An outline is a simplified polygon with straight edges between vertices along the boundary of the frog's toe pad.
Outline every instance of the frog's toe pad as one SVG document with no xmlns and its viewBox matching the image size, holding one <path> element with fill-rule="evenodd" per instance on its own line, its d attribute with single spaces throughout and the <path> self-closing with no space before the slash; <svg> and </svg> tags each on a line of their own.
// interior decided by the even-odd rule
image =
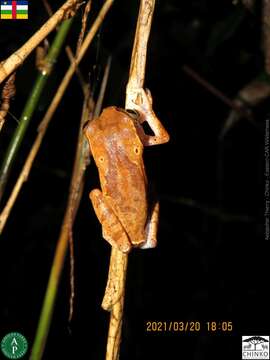
<svg viewBox="0 0 270 360">
<path fill-rule="evenodd" d="M 121 252 L 126 253 L 128 253 L 131 249 L 131 245 L 125 232 L 121 229 L 120 230 L 113 232 L 112 235 L 109 235 L 106 230 L 103 230 L 103 238 L 108 242 L 112 245 L 111 246 L 118 248 Z"/>
</svg>

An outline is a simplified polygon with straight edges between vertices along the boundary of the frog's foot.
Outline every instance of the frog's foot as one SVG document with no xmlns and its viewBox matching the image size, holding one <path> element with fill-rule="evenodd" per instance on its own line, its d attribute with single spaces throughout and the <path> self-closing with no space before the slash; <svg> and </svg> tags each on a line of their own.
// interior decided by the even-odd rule
<svg viewBox="0 0 270 360">
<path fill-rule="evenodd" d="M 158 227 L 159 211 L 159 202 L 156 202 L 154 205 L 149 222 L 148 223 L 146 229 L 146 239 L 144 243 L 140 246 L 141 249 L 145 249 L 152 248 L 156 247 L 157 243 L 157 231 Z"/>
<path fill-rule="evenodd" d="M 135 89 L 137 96 L 136 103 L 135 100 L 132 104 L 132 110 L 137 111 L 140 115 L 138 119 L 139 125 L 137 126 L 137 130 L 141 140 L 144 146 L 150 146 L 165 143 L 169 141 L 169 135 L 164 127 L 160 121 L 155 114 L 152 108 L 152 97 L 150 91 L 147 89 L 139 88 L 141 89 Z M 146 135 L 141 124 L 146 121 L 147 122 L 152 131 L 153 131 L 154 135 Z"/>
<path fill-rule="evenodd" d="M 123 227 L 118 218 L 111 207 L 107 203 L 102 193 L 99 189 L 95 189 L 90 192 L 89 196 L 90 198 L 96 214 L 102 226 L 102 234 L 104 239 L 110 243 L 113 247 L 117 247 L 121 252 L 128 253 L 131 249 L 131 245 L 129 241 L 128 237 Z"/>
</svg>

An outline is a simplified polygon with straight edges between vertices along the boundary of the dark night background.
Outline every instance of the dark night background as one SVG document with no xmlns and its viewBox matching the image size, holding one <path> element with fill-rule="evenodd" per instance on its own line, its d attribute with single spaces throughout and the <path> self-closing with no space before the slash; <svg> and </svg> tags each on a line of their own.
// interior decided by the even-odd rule
<svg viewBox="0 0 270 360">
<path fill-rule="evenodd" d="M 269 324 L 266 319 L 268 301 L 266 264 L 268 244 L 264 239 L 264 129 L 269 109 L 269 99 L 254 110 L 254 124 L 242 118 L 220 141 L 220 135 L 230 108 L 181 70 L 184 64 L 188 65 L 232 99 L 241 88 L 263 71 L 264 61 L 261 40 L 260 0 L 251 12 L 240 3 L 235 4 L 228 0 L 206 0 L 164 1 L 158 0 L 156 6 L 149 46 L 145 86 L 151 89 L 154 101 L 154 108 L 171 136 L 170 144 L 145 149 L 145 162 L 150 184 L 155 188 L 161 203 L 158 248 L 146 251 L 134 250 L 129 258 L 121 356 L 122 360 L 166 358 L 171 359 L 241 359 L 241 335 L 269 335 Z M 52 121 L 27 183 L 23 187 L 1 238 L 0 265 L 1 276 L 0 299 L 0 338 L 10 331 L 22 332 L 32 344 L 66 204 L 83 98 L 78 81 L 75 76 Z M 69 292 L 69 262 L 67 258 L 62 277 L 44 359 L 104 359 L 109 315 L 100 307 L 105 287 L 111 247 L 101 238 L 101 229 L 88 198 L 89 191 L 98 185 L 97 170 L 92 162 L 86 173 L 85 189 L 74 228 L 75 254 L 75 280 L 76 290 L 74 319 L 68 324 Z M 96 97 L 108 54 L 112 56 L 112 65 L 104 106 L 112 105 L 123 106 L 139 1 L 115 0 L 113 7 L 81 65 L 85 78 L 91 82 Z M 47 18 L 41 1 L 29 1 L 29 21 L 0 21 L 0 60 L 4 59 L 25 42 Z M 36 135 L 36 128 L 50 100 L 68 65 L 66 55 L 62 54 L 25 138 L 10 179 L 5 199 L 13 185 Z M 17 72 L 17 93 L 10 110 L 18 119 L 36 74 L 33 54 Z M 200 321 L 202 329 L 199 333 L 148 333 L 145 324 L 149 321 Z M 2 158 L 16 125 L 15 120 L 9 115 L 1 134 L 0 153 Z M 233 322 L 233 332 L 207 332 L 205 323 L 212 320 Z M 78 13 L 67 42 L 75 49 L 82 9 Z M 103 1 L 93 1 L 92 19 Z M 64 1 L 53 1 L 52 6 L 55 11 Z"/>
</svg>

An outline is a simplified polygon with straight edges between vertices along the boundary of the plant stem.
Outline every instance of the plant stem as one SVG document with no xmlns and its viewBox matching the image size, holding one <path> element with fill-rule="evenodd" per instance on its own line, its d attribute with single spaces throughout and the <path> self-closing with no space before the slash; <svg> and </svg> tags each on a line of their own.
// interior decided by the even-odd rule
<svg viewBox="0 0 270 360">
<path fill-rule="evenodd" d="M 85 169 L 89 162 L 89 148 L 88 143 L 83 134 L 83 126 L 87 120 L 93 118 L 93 102 L 91 101 L 89 88 L 88 87 L 84 102 L 84 104 L 81 119 L 79 136 L 72 176 L 69 193 L 68 203 L 57 245 L 47 289 L 41 313 L 37 331 L 32 350 L 30 360 L 36 360 L 40 359 L 43 353 L 50 325 L 59 281 L 63 266 L 69 241 L 71 242 L 70 236 L 83 190 Z M 103 78 L 99 99 L 99 107 L 95 106 L 96 111 L 100 111 L 105 89 L 107 84 L 110 66 L 110 58 L 109 60 Z M 71 267 L 71 295 L 70 302 L 71 306 L 70 311 L 70 319 L 73 311 L 74 284 L 73 283 L 74 275 Z M 74 259 L 71 259 L 71 263 L 74 263 Z M 70 244 L 72 249 L 74 244 Z"/>
<path fill-rule="evenodd" d="M 0 201 L 2 198 L 5 187 L 13 164 L 27 129 L 30 123 L 33 114 L 38 104 L 40 97 L 57 59 L 72 23 L 73 19 L 69 19 L 64 21 L 61 25 L 50 48 L 49 52 L 45 60 L 45 68 L 38 75 L 34 85 L 24 108 L 17 127 L 13 135 L 4 157 L 0 171 Z"/>
<path fill-rule="evenodd" d="M 83 178 L 84 170 L 83 164 L 80 164 L 80 172 L 73 171 L 70 189 L 67 209 L 65 214 L 56 248 L 55 254 L 46 291 L 43 303 L 37 330 L 30 357 L 30 360 L 40 360 L 42 357 L 46 342 L 51 322 L 60 278 L 65 258 L 67 252 L 70 235 L 72 227 L 71 227 L 75 217 L 81 194 L 81 187 Z M 106 15 L 113 3 L 113 0 L 106 0 L 92 26 L 85 38 L 79 51 L 74 61 L 70 66 L 63 79 L 47 112 L 40 126 L 40 130 L 47 126 L 68 85 L 69 82 L 76 70 L 77 66 L 85 54 L 95 35 L 98 29 L 102 23 Z M 78 156 L 76 156 L 74 168 L 75 170 L 77 168 Z M 83 145 L 80 147 L 81 151 L 85 151 Z M 77 154 L 81 155 L 83 153 L 78 150 Z M 82 143 L 86 144 L 86 138 Z M 89 153 L 89 149 L 87 145 L 88 155 Z M 79 159 L 83 159 L 80 155 Z"/>
<path fill-rule="evenodd" d="M 83 92 L 85 97 L 86 95 L 87 97 L 87 85 L 79 68 L 78 66 L 76 69 L 76 72 Z M 75 57 L 75 56 L 72 51 L 70 46 L 68 44 L 65 48 L 65 51 L 71 63 L 74 61 Z M 50 18 L 53 14 L 53 12 L 49 3 L 47 0 L 43 0 L 43 4 Z M 56 30 L 58 30 L 59 26 L 56 26 Z"/>
<path fill-rule="evenodd" d="M 128 262 L 128 255 L 121 252 L 117 248 L 112 248 L 111 253 L 110 266 L 107 285 L 102 305 L 103 308 L 111 312 L 109 328 L 107 341 L 106 360 L 118 360 L 120 354 L 121 332 L 124 305 L 125 285 L 126 274 Z M 138 89 L 142 89 L 144 82 L 147 50 L 147 46 L 151 27 L 153 13 L 155 5 L 155 0 L 141 0 L 132 54 L 128 84 L 126 90 L 126 101 L 125 105 L 126 109 L 132 109 L 133 103 L 137 101 Z"/>
<path fill-rule="evenodd" d="M 5 118 L 7 114 L 10 107 L 10 100 L 14 97 L 16 93 L 15 82 L 16 73 L 14 72 L 7 80 L 2 90 L 1 98 L 0 103 L 0 132 L 5 122 Z"/>
<path fill-rule="evenodd" d="M 60 235 L 58 241 L 47 289 L 44 300 L 36 335 L 29 360 L 38 360 L 42 358 L 50 326 L 59 282 L 67 250 L 67 247 L 71 231 L 78 207 L 81 198 L 84 174 L 89 156 L 89 151 L 87 151 L 87 156 L 85 156 L 85 146 L 82 131 L 83 124 L 89 117 L 90 110 L 89 103 L 89 96 L 85 98 L 81 119 L 78 143 L 69 193 L 68 203 L 61 229 Z"/>
<path fill-rule="evenodd" d="M 62 7 L 58 9 L 38 31 L 19 49 L 13 53 L 10 57 L 0 63 L 0 84 L 15 70 L 19 67 L 34 49 L 38 46 L 41 41 L 45 39 L 48 35 L 68 14 L 72 10 L 77 10 L 79 0 L 67 0 L 62 6 Z"/>
<path fill-rule="evenodd" d="M 202 77 L 190 67 L 187 65 L 182 65 L 182 70 L 192 78 L 206 89 L 211 93 L 218 98 L 229 107 L 241 114 L 243 116 L 249 117 L 250 115 L 244 108 L 240 106 L 233 100 L 232 100 L 228 97 L 221 91 L 205 79 Z"/>
<path fill-rule="evenodd" d="M 32 164 L 38 151 L 48 126 L 64 94 L 73 75 L 78 67 L 78 65 L 82 59 L 91 43 L 99 27 L 102 23 L 114 0 L 106 0 L 91 28 L 86 36 L 80 49 L 77 57 L 72 62 L 56 92 L 52 101 L 45 115 L 38 128 L 38 135 L 26 161 L 22 171 L 14 187 L 5 207 L 0 215 L 0 234 L 2 232 L 8 217 L 13 206 L 24 182 L 27 178 L 32 166 Z"/>
<path fill-rule="evenodd" d="M 270 20 L 270 13 L 269 15 L 270 9 L 270 2 L 267 0 L 265 0 L 261 3 L 263 3 L 262 17 L 263 35 L 263 45 L 264 49 L 265 65 L 265 71 L 266 71 L 269 76 L 270 74 L 270 36 L 269 32 Z"/>
</svg>

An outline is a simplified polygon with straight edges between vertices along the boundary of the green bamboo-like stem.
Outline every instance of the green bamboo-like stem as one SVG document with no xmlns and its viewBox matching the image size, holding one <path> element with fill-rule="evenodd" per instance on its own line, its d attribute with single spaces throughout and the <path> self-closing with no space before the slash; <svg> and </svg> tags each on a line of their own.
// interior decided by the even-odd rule
<svg viewBox="0 0 270 360">
<path fill-rule="evenodd" d="M 84 182 L 84 175 L 86 167 L 89 162 L 90 158 L 88 142 L 84 136 L 82 130 L 85 123 L 89 118 L 93 119 L 93 109 L 94 105 L 92 99 L 90 99 L 90 89 L 87 87 L 84 103 L 80 126 L 77 149 L 75 159 L 72 178 L 70 187 L 68 203 L 63 222 L 52 267 L 44 302 L 41 313 L 37 331 L 33 346 L 31 353 L 30 360 L 36 360 L 41 359 L 44 349 L 53 313 L 54 306 L 58 285 L 66 254 L 71 231 L 76 215 L 82 194 Z M 109 58 L 105 71 L 97 104 L 96 103 L 95 112 L 97 115 L 100 113 L 109 74 L 111 59 Z M 70 274 L 72 279 L 74 274 Z M 70 295 L 73 297 L 74 293 Z"/>
<path fill-rule="evenodd" d="M 93 105 L 89 99 L 90 93 L 88 90 L 88 95 L 85 99 L 82 114 L 78 142 L 69 193 L 68 203 L 61 229 L 60 235 L 58 241 L 54 259 L 52 266 L 47 289 L 45 296 L 36 334 L 30 356 L 30 360 L 40 360 L 43 354 L 50 326 L 59 282 L 67 251 L 71 231 L 72 231 L 73 224 L 80 201 L 82 194 L 84 174 L 89 158 L 89 151 L 82 131 L 83 125 L 89 118 Z"/>
<path fill-rule="evenodd" d="M 34 160 L 36 156 L 48 126 L 69 84 L 72 77 L 78 68 L 79 63 L 85 55 L 95 35 L 103 21 L 114 0 L 106 0 L 85 38 L 79 51 L 75 59 L 72 61 L 70 66 L 62 80 L 49 107 L 48 108 L 46 113 L 38 128 L 38 134 L 26 160 L 22 170 L 18 178 L 7 202 L 3 210 L 0 215 L 0 234 L 2 232 L 8 217 L 24 182 L 26 181 L 29 174 Z M 83 92 L 86 95 L 85 88 Z"/>
<path fill-rule="evenodd" d="M 34 112 L 38 104 L 44 88 L 49 77 L 63 45 L 69 30 L 73 21 L 73 18 L 66 20 L 61 24 L 44 62 L 44 68 L 38 75 L 19 120 L 19 124 L 14 133 L 5 154 L 0 171 L 0 201 L 1 201 L 8 178 L 13 164 L 16 158 L 19 149 Z"/>
<path fill-rule="evenodd" d="M 78 168 L 76 159 L 74 167 L 69 194 L 68 207 L 65 214 L 56 248 L 52 266 L 39 320 L 36 334 L 30 356 L 30 360 L 40 360 L 43 354 L 48 334 L 52 319 L 54 306 L 58 289 L 61 274 L 69 243 L 73 223 L 79 203 L 81 194 L 81 189 L 80 185 L 83 177 L 84 169 L 82 165 L 79 166 L 79 173 L 74 169 Z M 78 65 L 85 54 L 95 35 L 112 5 L 114 0 L 106 0 L 91 28 L 85 38 L 73 64 L 70 67 L 65 75 L 51 104 L 43 121 L 45 125 L 49 118 L 54 113 L 56 104 L 58 105 L 62 97 L 59 93 L 63 94 L 65 91 L 72 76 L 76 70 L 76 66 Z M 77 150 L 80 155 L 75 157 L 81 159 L 81 152 L 84 151 L 84 147 Z M 89 118 L 89 116 L 84 117 L 84 113 L 88 109 L 84 105 L 85 110 L 82 115 L 83 118 Z M 90 149 L 87 147 L 88 153 Z M 86 143 L 85 138 L 83 143 Z"/>
</svg>

